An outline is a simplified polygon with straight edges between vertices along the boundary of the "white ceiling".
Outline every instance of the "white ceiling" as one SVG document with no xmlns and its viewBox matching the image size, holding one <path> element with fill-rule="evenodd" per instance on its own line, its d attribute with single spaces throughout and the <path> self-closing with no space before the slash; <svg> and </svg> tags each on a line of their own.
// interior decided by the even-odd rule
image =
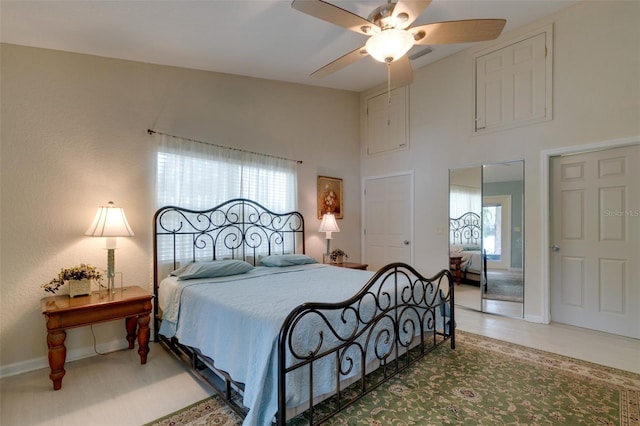
<svg viewBox="0 0 640 426">
<path fill-rule="evenodd" d="M 312 72 L 346 53 L 364 45 L 366 37 L 291 9 L 289 0 L 127 1 L 108 0 L 58 1 L 0 0 L 0 42 L 46 48 L 123 59 L 226 73 L 356 91 L 363 91 L 386 81 L 386 67 L 368 57 L 323 79 L 309 77 Z M 507 19 L 506 32 L 558 11 L 576 2 L 571 0 L 434 0 L 413 25 L 450 20 L 482 18 L 502 18 Z M 433 52 L 413 61 L 414 70 L 470 45 L 433 45 Z M 334 4 L 364 17 L 384 1 L 355 1 L 331 0 Z M 414 47 L 410 54 L 424 47 Z"/>
</svg>

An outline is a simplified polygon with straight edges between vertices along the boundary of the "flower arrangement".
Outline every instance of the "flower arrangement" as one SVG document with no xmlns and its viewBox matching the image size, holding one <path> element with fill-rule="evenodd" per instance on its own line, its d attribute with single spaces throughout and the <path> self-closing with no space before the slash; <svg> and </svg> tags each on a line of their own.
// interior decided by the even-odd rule
<svg viewBox="0 0 640 426">
<path fill-rule="evenodd" d="M 334 213 L 336 209 L 338 200 L 337 194 L 332 190 L 328 184 L 324 187 L 323 202 L 324 206 L 322 210 L 323 213 Z"/>
<path fill-rule="evenodd" d="M 45 291 L 55 293 L 67 280 L 79 280 L 86 279 L 98 281 L 102 280 L 102 274 L 96 267 L 86 264 L 82 264 L 70 268 L 62 269 L 56 278 L 53 279 L 49 282 L 42 285 Z"/>
<path fill-rule="evenodd" d="M 337 262 L 335 261 L 339 258 L 337 257 L 343 257 L 346 259 L 348 259 L 348 255 L 342 249 L 336 248 L 330 252 L 329 256 L 332 262 Z"/>
</svg>

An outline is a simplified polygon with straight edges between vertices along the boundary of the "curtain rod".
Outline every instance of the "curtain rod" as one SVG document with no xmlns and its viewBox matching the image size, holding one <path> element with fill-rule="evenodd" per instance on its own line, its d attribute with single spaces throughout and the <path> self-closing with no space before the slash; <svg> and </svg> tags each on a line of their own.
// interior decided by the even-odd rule
<svg viewBox="0 0 640 426">
<path fill-rule="evenodd" d="M 151 129 L 147 129 L 148 135 L 158 134 L 182 139 L 190 141 L 214 146 L 228 149 L 247 153 L 261 155 L 268 157 L 289 161 L 295 162 L 302 165 L 303 161 L 301 160 L 293 160 L 288 158 L 266 154 L 230 147 L 208 142 L 201 141 L 197 140 L 169 134 L 164 133 L 156 131 Z"/>
</svg>

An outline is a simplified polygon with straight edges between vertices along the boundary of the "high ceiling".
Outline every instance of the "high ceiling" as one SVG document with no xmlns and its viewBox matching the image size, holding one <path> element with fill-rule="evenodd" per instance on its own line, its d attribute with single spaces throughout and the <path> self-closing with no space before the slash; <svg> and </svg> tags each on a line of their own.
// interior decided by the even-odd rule
<svg viewBox="0 0 640 426">
<path fill-rule="evenodd" d="M 310 76 L 312 72 L 346 53 L 364 45 L 366 37 L 291 9 L 290 0 L 126 1 L 109 0 L 59 1 L 12 1 L 0 0 L 0 42 L 123 59 L 285 81 L 360 92 L 386 81 L 386 67 L 368 57 L 321 80 Z M 434 0 L 413 25 L 442 21 L 481 18 L 503 18 L 508 20 L 504 32 L 509 31 L 570 6 L 576 0 Z M 469 44 L 432 46 L 434 51 L 412 62 L 414 70 L 469 46 Z M 329 2 L 364 17 L 384 1 L 336 1 Z M 425 47 L 415 46 L 410 55 Z"/>
</svg>

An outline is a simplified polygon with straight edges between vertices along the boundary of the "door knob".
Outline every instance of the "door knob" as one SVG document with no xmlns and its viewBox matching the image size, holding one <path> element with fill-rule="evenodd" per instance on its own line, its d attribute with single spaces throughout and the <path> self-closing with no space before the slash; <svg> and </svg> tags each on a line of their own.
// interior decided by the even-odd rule
<svg viewBox="0 0 640 426">
<path fill-rule="evenodd" d="M 560 251 L 560 247 L 558 245 L 554 245 L 551 247 L 552 251 L 556 252 Z"/>
<path fill-rule="evenodd" d="M 409 240 L 404 240 L 404 245 L 409 245 L 410 244 Z"/>
</svg>

